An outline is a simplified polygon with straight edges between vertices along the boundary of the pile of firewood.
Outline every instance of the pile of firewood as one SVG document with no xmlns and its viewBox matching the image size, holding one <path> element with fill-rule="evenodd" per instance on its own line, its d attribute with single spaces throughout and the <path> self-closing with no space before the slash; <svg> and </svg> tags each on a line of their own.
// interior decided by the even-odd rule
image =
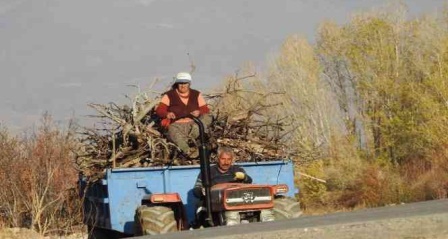
<svg viewBox="0 0 448 239">
<path fill-rule="evenodd" d="M 77 164 L 84 175 L 95 178 L 101 178 L 105 168 L 112 167 L 150 167 L 176 165 L 199 164 L 199 159 L 187 159 L 181 154 L 177 146 L 169 141 L 166 136 L 166 129 L 160 126 L 160 120 L 155 113 L 155 108 L 163 95 L 159 93 L 152 96 L 138 91 L 138 95 L 131 99 L 131 104 L 122 106 L 112 103 L 106 105 L 100 104 L 88 104 L 98 113 L 92 116 L 98 119 L 96 126 L 89 128 L 84 127 L 80 132 L 81 138 L 81 145 L 77 158 Z M 223 90 L 217 93 L 203 93 L 212 111 L 213 120 L 207 135 L 207 145 L 210 161 L 214 163 L 217 157 L 216 153 L 219 146 L 233 147 L 237 162 L 277 160 L 287 158 L 295 153 L 285 149 L 291 149 L 285 143 L 285 136 L 291 119 L 287 117 L 280 118 L 270 110 L 282 104 L 273 102 L 279 92 L 266 92 L 266 90 L 254 89 L 242 83 L 242 80 L 254 77 L 254 75 L 240 78 L 236 76 L 228 78 Z M 190 139 L 191 147 L 197 147 L 196 140 Z"/>
</svg>

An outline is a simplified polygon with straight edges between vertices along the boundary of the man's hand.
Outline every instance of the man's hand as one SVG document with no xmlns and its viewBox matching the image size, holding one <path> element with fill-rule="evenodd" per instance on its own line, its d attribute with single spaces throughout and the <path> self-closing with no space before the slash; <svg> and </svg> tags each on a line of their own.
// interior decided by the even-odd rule
<svg viewBox="0 0 448 239">
<path fill-rule="evenodd" d="M 176 117 L 174 113 L 172 112 L 168 112 L 166 117 L 169 119 L 175 119 Z"/>
<path fill-rule="evenodd" d="M 246 177 L 245 173 L 241 172 L 236 172 L 234 176 L 234 180 L 244 180 Z"/>
<path fill-rule="evenodd" d="M 201 191 L 202 191 L 203 196 L 205 196 L 205 188 L 203 187 Z"/>
<path fill-rule="evenodd" d="M 189 113 L 195 117 L 199 117 L 200 113 L 200 111 L 198 110 L 194 110 L 196 111 L 191 111 L 193 112 Z"/>
</svg>

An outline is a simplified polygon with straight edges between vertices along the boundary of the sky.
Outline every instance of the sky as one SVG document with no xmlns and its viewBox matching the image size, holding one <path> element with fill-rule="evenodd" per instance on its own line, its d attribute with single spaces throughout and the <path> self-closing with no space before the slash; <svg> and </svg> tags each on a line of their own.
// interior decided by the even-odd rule
<svg viewBox="0 0 448 239">
<path fill-rule="evenodd" d="M 274 55 L 284 40 L 290 35 L 297 34 L 313 41 L 319 23 L 329 19 L 343 25 L 355 13 L 383 6 L 387 1 L 377 0 L 91 0 L 0 0 L 0 79 L 2 84 L 0 88 L 0 124 L 13 131 L 20 131 L 38 124 L 44 112 L 50 113 L 56 121 L 62 124 L 74 117 L 82 124 L 93 111 L 87 103 L 128 102 L 124 96 L 136 93 L 136 89 L 128 85 L 136 85 L 147 91 L 154 79 L 159 79 L 159 85 L 168 86 L 178 71 L 190 71 L 190 59 L 194 62 L 196 69 L 193 76 L 193 88 L 205 91 L 214 87 L 226 76 L 234 74 L 245 62 L 251 62 L 262 69 L 268 57 Z M 403 0 L 408 7 L 410 15 L 416 16 L 441 10 L 446 0 Z"/>
</svg>

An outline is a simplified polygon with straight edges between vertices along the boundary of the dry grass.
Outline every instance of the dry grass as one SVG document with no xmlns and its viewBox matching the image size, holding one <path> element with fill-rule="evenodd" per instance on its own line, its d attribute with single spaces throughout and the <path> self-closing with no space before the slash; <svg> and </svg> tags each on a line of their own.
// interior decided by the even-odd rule
<svg viewBox="0 0 448 239">
<path fill-rule="evenodd" d="M 353 143 L 348 140 L 340 140 L 334 143 L 329 158 L 308 164 L 300 165 L 297 170 L 326 180 L 326 184 L 321 182 L 304 177 L 299 177 L 297 183 L 301 189 L 300 200 L 305 214 L 318 214 L 330 212 L 351 210 L 359 208 L 383 206 L 387 205 L 445 198 L 448 198 L 448 165 L 447 150 L 443 149 L 436 153 L 427 156 L 430 160 L 423 158 L 409 159 L 405 165 L 395 165 L 384 159 L 365 160 L 360 153 L 353 149 Z"/>
</svg>

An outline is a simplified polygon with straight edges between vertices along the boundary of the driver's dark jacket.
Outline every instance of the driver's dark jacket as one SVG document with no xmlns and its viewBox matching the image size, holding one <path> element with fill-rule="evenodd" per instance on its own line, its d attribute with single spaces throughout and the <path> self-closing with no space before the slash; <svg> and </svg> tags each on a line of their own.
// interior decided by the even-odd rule
<svg viewBox="0 0 448 239">
<path fill-rule="evenodd" d="M 219 165 L 211 165 L 210 170 L 211 186 L 222 183 L 234 182 L 247 183 L 249 184 L 252 183 L 252 178 L 248 175 L 247 174 L 244 169 L 239 166 L 235 165 L 232 165 L 227 172 L 223 173 L 219 171 L 218 166 Z M 195 196 L 199 198 L 203 196 L 202 191 L 203 186 L 202 181 L 202 176 L 200 172 L 194 186 L 193 193 Z M 236 181 L 233 179 L 235 175 L 236 172 L 240 172 L 244 173 L 246 177 L 242 180 Z"/>
</svg>

